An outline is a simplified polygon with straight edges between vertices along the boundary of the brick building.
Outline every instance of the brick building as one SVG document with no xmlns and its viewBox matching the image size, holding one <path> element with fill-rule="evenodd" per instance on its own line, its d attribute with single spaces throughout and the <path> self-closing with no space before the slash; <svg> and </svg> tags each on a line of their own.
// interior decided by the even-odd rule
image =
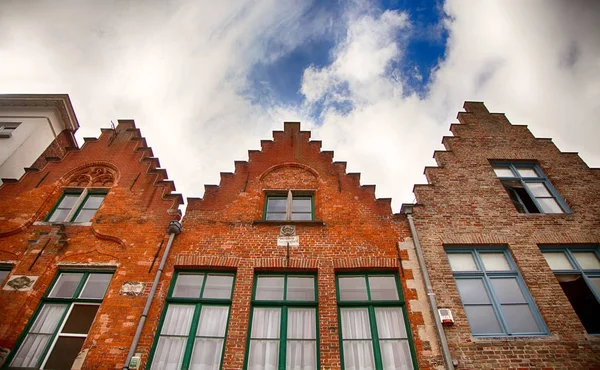
<svg viewBox="0 0 600 370">
<path fill-rule="evenodd" d="M 60 158 L 49 158 L 43 166 L 31 169 L 19 180 L 0 187 L 0 343 L 6 360 L 0 368 L 93 369 L 369 369 L 434 369 L 469 368 L 513 368 L 586 369 L 600 366 L 598 337 L 593 337 L 596 284 L 600 271 L 593 269 L 598 250 L 598 172 L 590 169 L 574 154 L 560 153 L 549 140 L 533 138 L 524 126 L 511 126 L 503 115 L 489 114 L 481 103 L 467 103 L 445 144 L 448 151 L 434 154 L 440 167 L 425 169 L 430 185 L 416 186 L 417 205 L 404 205 L 402 214 L 392 214 L 389 199 L 375 199 L 375 186 L 360 186 L 360 174 L 346 173 L 346 163 L 338 161 L 296 123 L 284 123 L 284 131 L 273 131 L 273 140 L 261 141 L 261 151 L 249 151 L 248 161 L 235 162 L 235 173 L 222 173 L 220 185 L 207 185 L 203 199 L 188 198 L 182 233 L 175 222 L 182 199 L 132 121 L 121 121 L 115 130 L 104 130 L 98 139 L 87 139 L 81 148 L 69 147 Z M 443 329 L 437 318 L 436 305 L 452 311 L 456 323 Z"/>
<path fill-rule="evenodd" d="M 548 369 L 600 369 L 600 268 L 598 244 L 600 240 L 600 171 L 588 167 L 577 154 L 560 152 L 550 139 L 535 138 L 524 125 L 511 125 L 503 114 L 490 114 L 482 103 L 467 102 L 458 117 L 460 124 L 451 125 L 452 136 L 443 137 L 444 150 L 433 154 L 438 166 L 424 169 L 429 185 L 415 185 L 416 205 L 404 205 L 404 212 L 412 214 L 439 307 L 451 309 L 456 323 L 444 329 L 452 358 L 458 361 L 459 369 L 525 368 Z"/>
</svg>

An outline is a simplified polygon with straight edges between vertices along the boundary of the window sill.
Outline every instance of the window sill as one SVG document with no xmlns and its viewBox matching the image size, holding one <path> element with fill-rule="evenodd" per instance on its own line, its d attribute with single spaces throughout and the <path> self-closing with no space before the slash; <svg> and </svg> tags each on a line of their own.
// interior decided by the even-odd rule
<svg viewBox="0 0 600 370">
<path fill-rule="evenodd" d="M 305 225 L 312 226 L 310 225 L 319 226 L 323 226 L 326 224 L 321 220 L 255 220 L 251 223 L 255 224 L 274 225 L 287 225 L 285 224 L 294 225 Z"/>
<path fill-rule="evenodd" d="M 75 226 L 91 226 L 93 222 L 82 222 L 78 223 L 72 222 L 51 222 L 41 221 L 37 221 L 32 224 L 34 225 L 44 225 L 51 226 L 56 225 Z"/>
<path fill-rule="evenodd" d="M 507 342 L 518 341 L 523 341 L 538 340 L 545 341 L 554 336 L 548 333 L 541 333 L 539 334 L 534 334 L 512 335 L 508 335 L 504 336 L 502 335 L 490 335 L 488 336 L 484 335 L 480 335 L 476 336 L 472 335 L 473 342 L 503 341 Z"/>
<path fill-rule="evenodd" d="M 523 213 L 517 212 L 518 217 L 547 217 L 561 217 L 573 215 L 573 213 L 571 212 L 557 213 Z"/>
</svg>

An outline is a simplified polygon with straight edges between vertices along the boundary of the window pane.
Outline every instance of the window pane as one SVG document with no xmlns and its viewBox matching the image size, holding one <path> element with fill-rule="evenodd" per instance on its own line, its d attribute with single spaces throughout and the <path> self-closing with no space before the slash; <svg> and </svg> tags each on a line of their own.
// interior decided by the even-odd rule
<svg viewBox="0 0 600 370">
<path fill-rule="evenodd" d="M 10 271 L 6 270 L 0 270 L 0 284 L 5 280 L 8 275 L 9 275 Z M 1 284 L 0 286 L 1 288 Z"/>
<path fill-rule="evenodd" d="M 466 306 L 464 307 L 471 330 L 472 334 L 491 334 L 502 333 L 502 331 L 496 317 L 493 309 L 491 305 L 486 305 L 484 306 Z"/>
<path fill-rule="evenodd" d="M 90 274 L 84 287 L 79 297 L 80 298 L 89 298 L 102 299 L 105 294 L 112 277 L 112 274 L 95 274 Z"/>
<path fill-rule="evenodd" d="M 226 329 L 229 310 L 229 307 L 225 306 L 213 306 L 203 305 L 201 311 L 197 332 L 196 336 L 224 337 Z"/>
<path fill-rule="evenodd" d="M 398 307 L 390 308 L 380 308 L 375 308 L 375 312 L 377 327 L 379 338 L 385 339 L 388 338 L 407 338 L 405 323 L 402 309 Z"/>
<path fill-rule="evenodd" d="M 64 326 L 61 331 L 62 333 L 79 334 L 87 334 L 93 322 L 99 307 L 98 305 L 83 305 L 75 304 L 72 309 L 66 321 Z"/>
<path fill-rule="evenodd" d="M 538 173 L 535 171 L 533 167 L 518 167 L 516 168 L 521 177 L 539 177 Z"/>
<path fill-rule="evenodd" d="M 593 288 L 595 289 L 596 293 L 596 294 L 600 295 L 600 277 L 590 277 L 589 280 Z"/>
<path fill-rule="evenodd" d="M 564 252 L 543 252 L 543 256 L 544 256 L 548 264 L 552 270 L 569 270 L 574 269 L 570 262 L 566 256 Z"/>
<path fill-rule="evenodd" d="M 540 205 L 543 211 L 543 213 L 564 213 L 562 209 L 554 198 L 536 198 L 537 201 Z"/>
<path fill-rule="evenodd" d="M 369 285 L 371 296 L 371 300 L 399 300 L 398 292 L 394 276 L 369 276 Z"/>
<path fill-rule="evenodd" d="M 49 334 L 53 333 L 61 319 L 63 314 L 67 307 L 67 304 L 45 304 L 40 311 L 34 323 L 30 329 L 29 333 L 40 333 Z"/>
<path fill-rule="evenodd" d="M 287 337 L 289 339 L 316 339 L 316 310 L 313 308 L 288 308 Z"/>
<path fill-rule="evenodd" d="M 70 369 L 81 349 L 86 338 L 80 337 L 59 337 L 55 344 L 53 349 L 44 367 L 46 369 Z"/>
<path fill-rule="evenodd" d="M 252 338 L 278 339 L 280 334 L 280 308 L 253 308 L 251 335 Z"/>
<path fill-rule="evenodd" d="M 470 279 L 464 279 L 456 279 L 456 284 L 460 294 L 463 304 L 485 304 L 490 303 L 489 297 L 485 288 L 484 284 L 482 280 L 478 278 Z"/>
<path fill-rule="evenodd" d="M 61 273 L 52 290 L 49 297 L 56 298 L 72 298 L 83 276 L 83 273 Z"/>
<path fill-rule="evenodd" d="M 220 366 L 224 339 L 196 338 L 194 342 L 194 348 L 192 354 L 190 366 L 190 370 L 218 370 Z"/>
<path fill-rule="evenodd" d="M 303 212 L 311 213 L 312 211 L 312 198 L 295 198 L 294 196 L 292 203 L 292 212 L 300 212 L 305 213 Z"/>
<path fill-rule="evenodd" d="M 493 169 L 497 176 L 500 177 L 515 177 L 515 176 L 508 166 L 497 166 L 499 167 L 494 166 Z"/>
<path fill-rule="evenodd" d="M 535 197 L 552 197 L 551 193 L 548 190 L 545 184 L 544 183 L 534 182 L 529 182 L 528 181 L 527 186 L 532 193 Z"/>
<path fill-rule="evenodd" d="M 281 212 L 285 214 L 286 212 L 287 199 L 284 197 L 280 198 L 270 197 L 268 198 L 267 211 L 268 212 L 276 212 L 281 213 Z"/>
<path fill-rule="evenodd" d="M 594 252 L 572 252 L 573 255 L 582 269 L 600 269 L 600 262 L 596 256 Z"/>
<path fill-rule="evenodd" d="M 536 333 L 541 331 L 535 320 L 531 311 L 528 305 L 502 305 L 502 309 L 510 330 L 513 333 Z"/>
<path fill-rule="evenodd" d="M 203 298 L 215 298 L 230 299 L 231 297 L 233 281 L 233 275 L 214 275 L 208 274 L 207 279 L 203 293 Z"/>
<path fill-rule="evenodd" d="M 404 370 L 413 369 L 412 360 L 408 341 L 404 340 L 401 341 L 397 340 L 392 341 L 390 340 L 380 341 L 381 354 L 381 358 L 384 370 Z"/>
<path fill-rule="evenodd" d="M 104 199 L 105 195 L 103 194 L 91 194 L 93 195 L 89 195 L 83 207 L 87 209 L 98 209 L 102 203 Z"/>
<path fill-rule="evenodd" d="M 16 354 L 11 363 L 11 367 L 36 368 L 52 335 L 48 334 L 28 334 Z"/>
<path fill-rule="evenodd" d="M 276 370 L 278 367 L 279 345 L 279 341 L 251 340 L 250 345 L 248 363 L 248 370 Z"/>
<path fill-rule="evenodd" d="M 483 262 L 485 269 L 489 271 L 494 271 L 511 270 L 511 269 L 505 256 L 504 253 L 480 253 L 480 257 Z"/>
<path fill-rule="evenodd" d="M 288 340 L 286 344 L 286 369 L 291 370 L 312 370 L 316 369 L 316 341 L 294 341 Z"/>
<path fill-rule="evenodd" d="M 156 349 L 151 369 L 160 370 L 180 370 L 185 349 L 187 338 L 177 337 L 160 337 Z"/>
<path fill-rule="evenodd" d="M 516 280 L 516 278 L 495 278 L 490 280 L 497 298 L 500 303 L 525 303 L 526 301 Z"/>
<path fill-rule="evenodd" d="M 65 194 L 60 203 L 58 207 L 58 208 L 70 210 L 75 204 L 79 198 L 81 194 Z"/>
<path fill-rule="evenodd" d="M 259 276 L 257 280 L 255 298 L 257 300 L 283 300 L 284 294 L 284 276 Z"/>
<path fill-rule="evenodd" d="M 65 220 L 68 215 L 70 211 L 70 209 L 56 209 L 48 220 L 48 222 L 61 222 L 65 221 Z"/>
<path fill-rule="evenodd" d="M 195 306 L 191 305 L 181 305 L 169 304 L 163 323 L 161 331 L 161 335 L 181 335 L 185 336 L 189 335 L 192 320 L 194 312 Z"/>
<path fill-rule="evenodd" d="M 372 344 L 370 340 L 368 341 L 343 341 L 344 361 L 344 370 L 371 370 L 375 369 Z"/>
<path fill-rule="evenodd" d="M 96 213 L 98 211 L 94 209 L 81 209 L 78 214 L 76 218 L 73 222 L 89 222 Z"/>
<path fill-rule="evenodd" d="M 314 277 L 289 276 L 287 283 L 287 294 L 286 299 L 290 300 L 315 301 L 314 281 Z"/>
<path fill-rule="evenodd" d="M 448 257 L 452 271 L 477 271 L 478 269 L 475 263 L 475 261 L 471 253 L 448 253 Z"/>
<path fill-rule="evenodd" d="M 172 295 L 173 297 L 192 298 L 199 298 L 201 289 L 204 278 L 204 274 L 178 274 L 176 282 Z"/>
<path fill-rule="evenodd" d="M 266 219 L 269 220 L 286 220 L 286 213 L 268 213 Z"/>
<path fill-rule="evenodd" d="M 351 301 L 366 300 L 368 299 L 367 294 L 365 277 L 339 277 L 338 281 L 338 285 L 340 297 L 340 301 Z"/>
<path fill-rule="evenodd" d="M 292 215 L 291 219 L 294 220 L 312 220 L 312 214 L 310 213 L 292 213 Z"/>
<path fill-rule="evenodd" d="M 342 335 L 343 339 L 371 339 L 371 334 L 368 311 L 368 308 L 340 308 L 342 327 Z"/>
</svg>

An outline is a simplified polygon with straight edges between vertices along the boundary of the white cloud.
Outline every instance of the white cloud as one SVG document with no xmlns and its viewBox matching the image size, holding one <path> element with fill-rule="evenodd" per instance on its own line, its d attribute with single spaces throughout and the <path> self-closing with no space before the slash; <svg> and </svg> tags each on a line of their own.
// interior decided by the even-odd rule
<svg viewBox="0 0 600 370">
<path fill-rule="evenodd" d="M 259 139 L 269 138 L 271 129 L 282 129 L 282 121 L 302 120 L 304 129 L 313 129 L 313 138 L 323 140 L 323 148 L 335 150 L 335 159 L 348 161 L 349 171 L 363 172 L 362 183 L 377 183 L 377 197 L 394 197 L 393 210 L 398 211 L 400 203 L 412 201 L 412 184 L 423 182 L 423 166 L 434 165 L 432 155 L 465 100 L 484 100 L 491 111 L 506 112 L 513 123 L 527 124 L 537 137 L 552 137 L 562 151 L 579 151 L 590 166 L 600 166 L 599 124 L 600 106 L 600 7 L 596 1 L 478 1 L 448 0 L 444 7 L 449 16 L 446 26 L 450 35 L 445 57 L 435 72 L 426 97 L 407 94 L 406 77 L 390 72 L 390 65 L 403 61 L 406 44 L 411 37 L 423 38 L 426 31 L 412 27 L 410 16 L 396 11 L 379 12 L 370 2 L 354 1 L 340 18 L 322 11 L 309 18 L 303 16 L 311 3 L 275 0 L 202 2 L 181 0 L 165 2 L 159 0 L 143 2 L 5 1 L 0 4 L 0 87 L 4 93 L 69 93 L 82 126 L 78 137 L 99 135 L 99 127 L 108 127 L 112 118 L 134 118 L 184 196 L 202 196 L 204 183 L 219 183 L 219 172 L 233 170 L 233 159 L 247 159 L 246 149 L 259 149 Z M 300 92 L 307 98 L 302 106 L 289 106 L 275 100 L 255 106 L 240 92 L 246 90 L 248 73 L 256 63 L 275 61 L 301 43 L 332 29 L 339 35 L 330 64 L 322 68 L 310 67 L 304 73 Z M 321 103 L 325 107 L 318 123 L 313 121 L 308 113 Z M 431 38 L 439 34 L 439 27 L 431 28 Z"/>
</svg>

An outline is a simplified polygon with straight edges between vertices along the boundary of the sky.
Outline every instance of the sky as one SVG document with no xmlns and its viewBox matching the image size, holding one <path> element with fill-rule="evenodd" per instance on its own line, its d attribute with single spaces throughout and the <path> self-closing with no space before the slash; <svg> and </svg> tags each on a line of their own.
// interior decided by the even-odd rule
<svg viewBox="0 0 600 370">
<path fill-rule="evenodd" d="M 505 113 L 513 124 L 526 124 L 536 137 L 551 137 L 561 151 L 578 152 L 590 167 L 600 167 L 600 1 L 590 0 L 486 0 L 390 0 L 374 1 L 247 0 L 223 1 L 169 0 L 43 1 L 1 0 L 0 5 L 0 93 L 69 93 L 81 127 L 76 135 L 81 145 L 84 137 L 96 137 L 116 119 L 134 119 L 183 197 L 202 197 L 205 184 L 219 184 L 220 172 L 234 172 L 234 160 L 248 160 L 247 150 L 260 148 L 260 139 L 272 139 L 271 130 L 283 130 L 283 121 L 302 121 L 302 130 L 312 130 L 312 139 L 323 141 L 323 150 L 334 150 L 334 160 L 348 162 L 347 172 L 361 172 L 361 184 L 375 184 L 378 198 L 392 198 L 392 212 L 398 212 L 402 203 L 413 202 L 412 185 L 425 182 L 423 167 L 435 165 L 432 155 L 441 145 L 465 100 L 483 101 L 491 112 Z"/>
</svg>

